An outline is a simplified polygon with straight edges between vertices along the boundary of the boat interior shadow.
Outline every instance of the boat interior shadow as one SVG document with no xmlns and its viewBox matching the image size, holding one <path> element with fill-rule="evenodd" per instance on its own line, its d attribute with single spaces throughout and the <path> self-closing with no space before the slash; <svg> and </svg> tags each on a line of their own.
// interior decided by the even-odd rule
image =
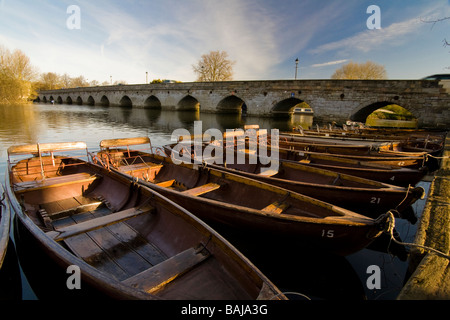
<svg viewBox="0 0 450 320">
<path fill-rule="evenodd" d="M 17 258 L 15 245 L 10 238 L 6 254 L 1 270 L 0 268 L 0 301 L 18 301 L 22 299 L 22 284 L 19 265 Z"/>
<path fill-rule="evenodd" d="M 67 282 L 72 273 L 68 273 L 52 259 L 46 255 L 44 251 L 33 239 L 31 235 L 15 215 L 13 227 L 15 241 L 18 260 L 25 276 L 31 288 L 35 294 L 38 300 L 58 301 L 67 299 L 85 301 L 91 297 L 97 301 L 106 301 L 111 300 L 107 296 L 99 295 L 99 292 L 90 287 L 81 279 L 80 289 L 68 289 Z"/>
<path fill-rule="evenodd" d="M 219 232 L 225 237 L 256 265 L 263 273 L 267 275 L 290 300 L 342 300 L 359 301 L 367 299 L 363 284 L 360 278 L 352 266 L 344 256 L 337 255 L 318 250 L 307 243 L 303 244 L 271 238 L 256 242 L 250 233 L 242 234 L 231 228 L 227 230 L 222 226 Z"/>
</svg>

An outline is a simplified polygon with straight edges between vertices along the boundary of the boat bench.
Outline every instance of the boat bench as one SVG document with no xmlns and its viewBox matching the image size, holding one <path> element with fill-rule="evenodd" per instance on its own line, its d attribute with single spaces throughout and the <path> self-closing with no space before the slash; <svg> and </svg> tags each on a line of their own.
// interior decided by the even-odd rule
<svg viewBox="0 0 450 320">
<path fill-rule="evenodd" d="M 88 182 L 92 182 L 100 178 L 100 176 L 94 175 L 87 173 L 83 172 L 83 173 L 72 174 L 48 178 L 37 180 L 14 183 L 14 188 L 15 192 L 19 193 L 51 187 L 59 187 L 63 185 Z"/>
<path fill-rule="evenodd" d="M 61 241 L 68 238 L 84 233 L 108 226 L 113 224 L 118 223 L 143 214 L 149 213 L 154 211 L 154 207 L 147 206 L 142 208 L 136 207 L 128 209 L 114 213 L 104 216 L 92 219 L 87 221 L 50 231 L 46 233 L 51 238 L 56 241 Z"/>
<path fill-rule="evenodd" d="M 121 172 L 128 173 L 145 170 L 157 171 L 159 169 L 163 167 L 163 165 L 161 164 L 157 164 L 149 162 L 150 163 L 144 162 L 143 163 L 139 163 L 128 165 L 120 166 L 119 169 Z"/>
<path fill-rule="evenodd" d="M 280 214 L 289 207 L 289 204 L 282 202 L 276 201 L 273 203 L 260 210 L 266 213 Z"/>
<path fill-rule="evenodd" d="M 201 248 L 190 248 L 162 262 L 125 280 L 122 283 L 147 292 L 152 293 L 160 289 L 173 280 L 183 274 L 187 272 L 210 256 L 210 254 L 201 244 Z"/>
<path fill-rule="evenodd" d="M 58 204 L 62 201 L 66 201 L 70 200 L 75 201 L 82 199 L 81 197 L 75 197 L 73 198 L 65 199 L 58 201 L 47 203 L 40 205 L 39 213 L 45 214 L 53 220 L 89 211 L 94 210 L 104 204 L 102 201 L 98 201 L 83 203 L 78 202 L 78 203 L 74 202 L 74 205 L 63 209 L 58 209 Z"/>
<path fill-rule="evenodd" d="M 180 193 L 185 194 L 191 196 L 198 196 L 215 190 L 221 187 L 219 186 L 221 185 L 214 183 L 209 183 L 204 185 L 190 189 L 183 191 Z"/>
<path fill-rule="evenodd" d="M 257 174 L 260 176 L 272 177 L 273 176 L 277 174 L 278 174 L 279 171 L 278 170 L 270 169 L 269 170 L 265 170 Z"/>
</svg>

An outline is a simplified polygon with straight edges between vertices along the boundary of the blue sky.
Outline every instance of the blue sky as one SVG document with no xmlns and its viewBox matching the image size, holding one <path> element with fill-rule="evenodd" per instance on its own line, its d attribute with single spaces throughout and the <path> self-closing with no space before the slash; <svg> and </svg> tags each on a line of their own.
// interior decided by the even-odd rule
<svg viewBox="0 0 450 320">
<path fill-rule="evenodd" d="M 124 80 L 128 83 L 144 83 L 148 71 L 148 79 L 171 79 L 189 82 L 196 79 L 191 66 L 204 54 L 214 50 L 225 50 L 234 62 L 234 80 L 254 80 L 293 79 L 295 74 L 295 59 L 299 57 L 298 79 L 329 79 L 335 70 L 350 61 L 358 62 L 373 61 L 385 66 L 389 79 L 415 79 L 436 73 L 450 73 L 450 47 L 443 47 L 443 39 L 450 40 L 450 19 L 433 25 L 424 21 L 450 16 L 450 0 L 211 0 L 146 0 L 96 1 L 0 0 L 0 44 L 11 50 L 19 49 L 25 52 L 40 72 L 67 73 L 74 77 L 83 75 L 90 81 Z M 368 30 L 366 22 L 370 16 L 366 10 L 371 4 L 380 7 L 381 29 Z M 66 22 L 73 15 L 66 10 L 71 4 L 80 7 L 80 29 L 69 29 Z"/>
</svg>

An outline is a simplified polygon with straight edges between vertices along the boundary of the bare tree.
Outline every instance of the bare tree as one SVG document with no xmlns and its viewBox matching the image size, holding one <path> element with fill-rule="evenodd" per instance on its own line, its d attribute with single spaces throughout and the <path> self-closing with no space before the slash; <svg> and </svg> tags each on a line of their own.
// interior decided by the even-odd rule
<svg viewBox="0 0 450 320">
<path fill-rule="evenodd" d="M 422 20 L 422 22 L 427 23 L 431 23 L 433 26 L 438 23 L 446 20 L 450 20 L 450 17 L 446 17 L 442 18 L 434 20 Z M 444 37 L 443 42 L 444 46 L 450 46 L 450 42 L 445 38 Z"/>
<path fill-rule="evenodd" d="M 40 77 L 40 80 L 38 84 L 38 88 L 41 90 L 51 90 L 60 89 L 64 87 L 69 87 L 70 83 L 70 78 L 68 79 L 63 78 L 68 75 L 61 76 L 55 73 L 51 72 L 46 72 L 48 73 L 42 73 Z"/>
<path fill-rule="evenodd" d="M 373 80 L 380 80 L 387 79 L 387 73 L 384 66 L 368 61 L 369 62 L 359 64 L 359 63 L 350 62 L 335 71 L 331 78 L 340 80 L 345 79 Z"/>
<path fill-rule="evenodd" d="M 210 53 L 202 55 L 200 61 L 195 65 L 193 65 L 193 69 L 197 76 L 197 81 L 225 81 L 233 79 L 233 66 L 235 62 L 228 59 L 228 53 L 224 51 L 211 51 Z"/>
</svg>

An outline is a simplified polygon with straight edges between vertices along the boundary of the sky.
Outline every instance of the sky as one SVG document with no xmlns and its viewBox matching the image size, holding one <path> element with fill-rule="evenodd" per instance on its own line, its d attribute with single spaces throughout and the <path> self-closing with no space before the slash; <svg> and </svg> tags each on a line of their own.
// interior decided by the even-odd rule
<svg viewBox="0 0 450 320">
<path fill-rule="evenodd" d="M 296 79 L 329 79 L 336 69 L 351 61 L 360 63 L 371 61 L 385 66 L 389 79 L 418 79 L 435 73 L 450 73 L 450 46 L 444 46 L 444 39 L 450 40 L 450 19 L 435 23 L 429 21 L 450 17 L 450 0 L 225 0 L 87 0 L 0 0 L 0 45 L 10 50 L 19 49 L 25 53 L 40 73 L 53 72 L 77 77 L 82 75 L 89 81 L 123 81 L 129 84 L 138 84 L 155 79 L 167 79 L 189 82 L 197 80 L 192 67 L 203 55 L 213 51 L 226 51 L 234 64 L 234 80 L 269 80 L 294 79 L 296 68 L 295 59 L 299 59 Z M 376 6 L 379 10 L 367 10 Z"/>
</svg>

